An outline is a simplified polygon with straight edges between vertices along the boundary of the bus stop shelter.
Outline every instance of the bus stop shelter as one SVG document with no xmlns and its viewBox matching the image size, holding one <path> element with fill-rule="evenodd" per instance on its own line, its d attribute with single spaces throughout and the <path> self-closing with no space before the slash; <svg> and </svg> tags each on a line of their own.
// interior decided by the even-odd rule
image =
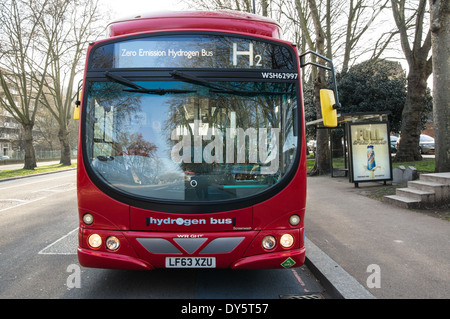
<svg viewBox="0 0 450 319">
<path fill-rule="evenodd" d="M 317 129 L 327 129 L 329 132 L 329 139 L 330 165 L 331 177 L 349 177 L 349 182 L 354 183 L 356 188 L 362 182 L 385 181 L 392 180 L 392 168 L 390 148 L 390 133 L 388 121 L 388 116 L 391 112 L 367 113 L 338 114 L 338 126 L 333 128 L 324 127 L 321 119 L 306 123 L 306 125 L 315 125 Z"/>
</svg>

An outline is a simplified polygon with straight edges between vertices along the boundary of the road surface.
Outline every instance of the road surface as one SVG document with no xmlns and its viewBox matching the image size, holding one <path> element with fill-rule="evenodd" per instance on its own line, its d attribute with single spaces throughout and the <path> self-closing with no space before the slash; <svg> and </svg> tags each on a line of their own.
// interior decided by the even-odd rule
<svg viewBox="0 0 450 319">
<path fill-rule="evenodd" d="M 0 183 L 0 298 L 86 298 L 97 298 L 206 299 L 278 299 L 284 296 L 300 296 L 323 292 L 323 288 L 306 266 L 295 269 L 263 270 L 171 270 L 137 271 L 92 269 L 79 266 L 76 254 L 78 224 L 76 194 L 76 171 L 67 171 L 46 175 L 33 177 Z"/>
</svg>

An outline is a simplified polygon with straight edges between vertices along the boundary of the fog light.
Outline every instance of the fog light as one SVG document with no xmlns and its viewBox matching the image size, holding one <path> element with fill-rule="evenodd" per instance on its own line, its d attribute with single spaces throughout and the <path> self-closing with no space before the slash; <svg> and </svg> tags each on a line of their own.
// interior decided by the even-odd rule
<svg viewBox="0 0 450 319">
<path fill-rule="evenodd" d="M 87 213 L 83 215 L 83 221 L 86 225 L 90 225 L 94 222 L 94 218 L 93 217 L 90 213 Z"/>
<path fill-rule="evenodd" d="M 270 250 L 274 248 L 276 244 L 276 240 L 274 236 L 270 235 L 263 237 L 262 244 L 263 248 Z"/>
<path fill-rule="evenodd" d="M 107 238 L 106 243 L 106 247 L 110 250 L 114 251 L 118 249 L 120 245 L 120 242 L 118 238 L 114 236 L 111 236 Z"/>
<path fill-rule="evenodd" d="M 290 234 L 285 234 L 281 236 L 280 243 L 284 248 L 288 248 L 292 246 L 294 242 L 294 237 Z"/>
<path fill-rule="evenodd" d="M 294 214 L 295 215 L 290 216 L 289 221 L 290 225 L 295 226 L 297 226 L 300 222 L 300 218 L 299 216 Z"/>
<path fill-rule="evenodd" d="M 102 242 L 101 236 L 97 234 L 93 234 L 89 236 L 88 241 L 89 245 L 93 248 L 97 248 L 101 246 Z"/>
</svg>

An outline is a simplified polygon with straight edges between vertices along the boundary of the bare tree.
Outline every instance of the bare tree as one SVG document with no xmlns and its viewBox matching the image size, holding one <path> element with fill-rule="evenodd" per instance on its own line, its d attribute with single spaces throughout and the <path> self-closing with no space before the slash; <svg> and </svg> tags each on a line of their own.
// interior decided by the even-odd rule
<svg viewBox="0 0 450 319">
<path fill-rule="evenodd" d="M 208 10 L 233 10 L 251 13 L 253 12 L 253 0 L 185 0 L 186 3 L 197 8 Z M 264 9 L 267 10 L 266 0 L 262 0 Z"/>
<path fill-rule="evenodd" d="M 399 145 L 398 151 L 395 157 L 394 161 L 414 161 L 422 159 L 419 148 L 419 143 L 421 128 L 421 117 L 425 103 L 427 84 L 427 80 L 432 72 L 432 58 L 430 57 L 431 41 L 431 31 L 424 33 L 424 22 L 426 11 L 427 0 L 423 0 L 406 3 L 406 0 L 391 0 L 393 16 L 400 35 L 402 49 L 409 67 L 407 79 L 407 93 L 405 105 L 402 113 L 401 138 Z M 414 33 L 410 35 L 408 31 L 409 26 L 407 22 L 410 18 L 407 13 L 407 5 L 413 7 L 412 14 L 415 20 L 414 23 Z"/>
<path fill-rule="evenodd" d="M 349 65 L 352 55 L 354 57 L 351 53 L 354 51 L 363 36 L 369 29 L 377 17 L 386 7 L 389 0 L 374 1 L 360 0 L 351 0 L 348 4 L 348 11 L 345 35 L 344 56 L 342 67 L 342 72 L 347 72 Z"/>
<path fill-rule="evenodd" d="M 40 22 L 47 8 L 48 0 L 5 0 L 0 3 L 0 52 L 0 83 L 5 96 L 0 99 L 1 104 L 14 118 L 23 127 L 24 137 L 25 158 L 24 169 L 33 170 L 36 166 L 36 159 L 33 144 L 33 129 L 39 102 L 44 90 L 44 82 L 49 65 L 49 49 L 42 46 L 40 41 L 41 31 L 39 27 Z"/>
<path fill-rule="evenodd" d="M 429 4 L 431 9 L 431 24 L 433 67 L 433 92 L 434 110 L 433 112 L 436 144 L 435 167 L 436 172 L 450 172 L 450 72 L 450 65 L 449 61 L 450 53 L 450 2 L 445 0 L 429 0 Z"/>
<path fill-rule="evenodd" d="M 315 174 L 320 175 L 329 173 L 330 169 L 329 162 L 330 155 L 328 151 L 328 143 L 329 137 L 328 130 L 320 129 L 316 131 L 316 141 L 317 152 L 315 164 L 310 174 Z M 315 51 L 320 55 L 325 56 L 325 39 L 326 35 L 331 33 L 330 29 L 331 25 L 326 25 L 325 30 L 322 26 L 318 7 L 315 0 L 308 0 L 308 3 L 314 27 L 315 39 Z M 324 69 L 319 69 L 317 75 L 314 79 L 314 101 L 317 117 L 321 119 L 320 90 L 326 88 L 326 77 Z M 327 5 L 327 10 L 329 10 L 331 6 Z M 327 50 L 330 55 L 332 50 Z"/>
<path fill-rule="evenodd" d="M 98 13 L 98 0 L 76 0 L 72 1 L 62 0 L 51 0 L 46 19 L 41 19 L 41 25 L 44 35 L 43 41 L 50 49 L 50 68 L 44 84 L 46 89 L 41 98 L 42 105 L 49 110 L 59 125 L 58 137 L 61 145 L 61 156 L 60 163 L 64 165 L 71 165 L 71 152 L 69 138 L 69 126 L 72 116 L 75 86 L 75 77 L 83 68 L 81 64 L 88 42 L 93 40 L 98 34 L 98 29 L 92 27 L 99 20 Z M 61 25 L 59 29 L 54 29 L 52 25 Z"/>
<path fill-rule="evenodd" d="M 83 67 L 80 65 L 88 43 L 99 33 L 92 25 L 99 20 L 98 13 L 98 0 L 45 0 L 19 1 L 9 0 L 0 4 L 1 12 L 0 19 L 3 34 L 0 52 L 2 59 L 0 65 L 3 69 L 0 80 L 6 97 L 0 101 L 4 108 L 24 127 L 25 145 L 25 164 L 24 168 L 29 169 L 36 167 L 32 134 L 38 107 L 43 106 L 53 115 L 59 126 L 58 136 L 61 146 L 61 157 L 60 162 L 65 165 L 71 165 L 69 135 L 69 125 L 73 108 L 75 77 Z"/>
<path fill-rule="evenodd" d="M 373 37 L 373 31 L 380 27 L 381 20 L 380 15 L 387 7 L 389 0 L 323 0 L 319 1 L 315 1 L 319 14 L 319 19 L 325 33 L 325 54 L 328 58 L 332 58 L 336 61 L 335 66 L 344 72 L 362 56 L 367 55 L 370 60 L 370 54 L 373 59 L 377 59 L 384 51 L 388 46 L 395 33 L 389 31 L 381 34 L 377 33 L 377 37 Z M 301 33 L 307 40 L 309 49 L 315 50 L 314 37 L 315 33 L 314 26 L 311 22 L 313 18 L 310 13 L 308 0 L 294 0 L 297 11 L 293 15 L 291 10 L 287 9 L 285 16 L 292 24 L 285 29 L 290 29 L 297 25 L 301 25 Z M 278 4 L 284 8 L 290 8 L 289 0 L 278 0 Z"/>
</svg>

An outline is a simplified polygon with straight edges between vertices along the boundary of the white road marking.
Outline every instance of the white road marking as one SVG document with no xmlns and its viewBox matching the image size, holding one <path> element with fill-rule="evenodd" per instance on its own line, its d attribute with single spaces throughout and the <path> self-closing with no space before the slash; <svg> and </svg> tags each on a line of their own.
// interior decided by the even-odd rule
<svg viewBox="0 0 450 319">
<path fill-rule="evenodd" d="M 31 203 L 47 198 L 45 197 L 39 197 L 39 198 L 32 200 L 28 200 L 16 205 L 1 209 L 0 212 L 1 212 L 11 209 L 15 208 Z"/>
<path fill-rule="evenodd" d="M 12 209 L 31 203 L 47 198 L 51 196 L 56 193 L 60 193 L 72 191 L 76 190 L 76 182 L 66 183 L 54 185 L 54 180 L 56 179 L 67 178 L 67 176 L 55 176 L 50 179 L 46 179 L 32 182 L 28 182 L 26 185 L 34 184 L 44 182 L 51 182 L 53 186 L 45 188 L 41 188 L 38 190 L 29 192 L 28 194 L 45 193 L 47 194 L 40 194 L 36 196 L 44 195 L 37 198 L 30 200 L 26 200 L 18 198 L 14 198 L 0 199 L 0 202 L 18 202 L 18 204 L 0 209 L 0 213 L 7 210 Z M 0 187 L 0 191 L 2 192 L 6 189 L 17 187 L 23 187 L 23 183 L 19 185 L 12 186 L 6 187 Z"/>
<path fill-rule="evenodd" d="M 32 192 L 32 193 L 43 192 L 53 192 L 57 193 L 64 192 L 71 190 L 73 190 L 76 188 L 75 183 L 64 183 L 66 184 L 61 184 L 54 186 L 37 190 Z M 60 189 L 57 188 L 67 187 L 70 186 L 71 186 L 70 188 Z"/>
<path fill-rule="evenodd" d="M 78 227 L 68 233 L 47 246 L 37 253 L 39 254 L 44 255 L 76 255 L 76 246 L 78 234 L 72 234 L 78 231 Z M 69 248 L 75 244 L 75 246 L 73 250 Z"/>
</svg>

